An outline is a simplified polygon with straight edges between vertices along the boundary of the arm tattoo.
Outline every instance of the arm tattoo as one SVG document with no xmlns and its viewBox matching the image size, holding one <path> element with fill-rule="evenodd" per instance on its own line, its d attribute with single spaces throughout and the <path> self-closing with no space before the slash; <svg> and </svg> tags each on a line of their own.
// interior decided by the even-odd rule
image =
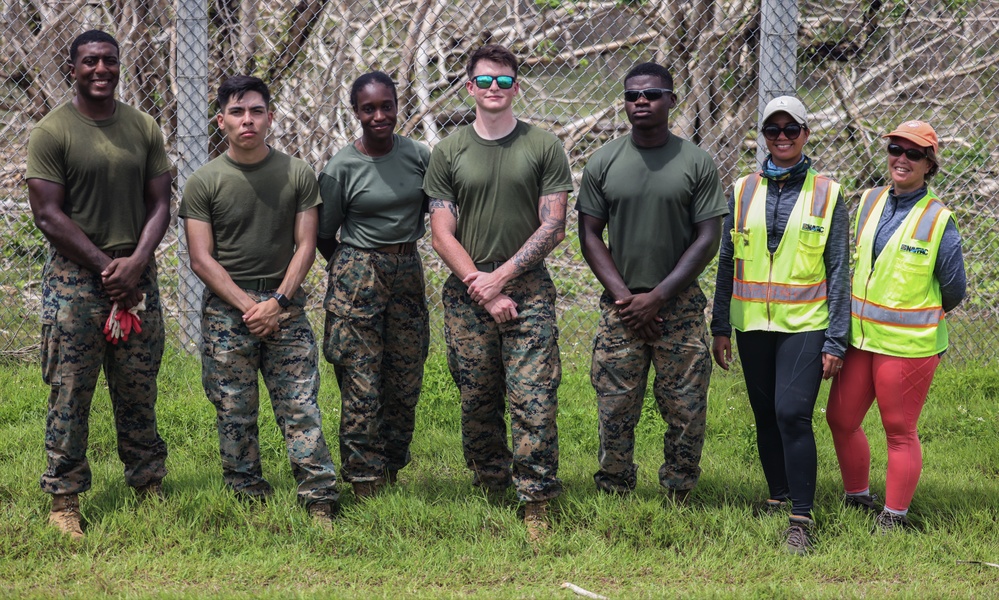
<svg viewBox="0 0 999 600">
<path fill-rule="evenodd" d="M 559 192 L 544 196 L 539 199 L 539 217 L 541 221 L 541 225 L 512 258 L 515 269 L 517 275 L 525 272 L 545 258 L 564 238 L 567 197 L 567 192 Z"/>
<path fill-rule="evenodd" d="M 458 217 L 458 213 L 456 205 L 452 201 L 435 198 L 431 198 L 428 205 L 431 216 L 436 210 L 446 209 L 450 211 L 450 212 L 456 221 Z"/>
</svg>

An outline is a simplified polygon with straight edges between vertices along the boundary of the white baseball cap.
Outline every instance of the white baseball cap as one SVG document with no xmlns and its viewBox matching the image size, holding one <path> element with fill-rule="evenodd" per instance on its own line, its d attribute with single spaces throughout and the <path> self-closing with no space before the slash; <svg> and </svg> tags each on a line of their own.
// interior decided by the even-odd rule
<svg viewBox="0 0 999 600">
<path fill-rule="evenodd" d="M 762 127 L 770 117 L 779 112 L 787 113 L 796 122 L 803 127 L 807 127 L 807 112 L 802 102 L 794 96 L 780 96 L 773 99 L 766 105 L 761 119 L 760 126 Z"/>
</svg>

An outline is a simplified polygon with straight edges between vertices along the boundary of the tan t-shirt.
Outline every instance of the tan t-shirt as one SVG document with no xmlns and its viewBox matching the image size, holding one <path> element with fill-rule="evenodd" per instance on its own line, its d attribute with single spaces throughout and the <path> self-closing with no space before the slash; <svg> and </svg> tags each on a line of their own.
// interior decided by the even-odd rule
<svg viewBox="0 0 999 600">
<path fill-rule="evenodd" d="M 82 115 L 70 102 L 61 105 L 44 117 L 32 130 L 29 139 L 26 179 L 38 178 L 62 185 L 65 189 L 63 210 L 97 247 L 105 251 L 134 247 L 137 243 L 146 219 L 144 190 L 146 182 L 167 172 L 171 167 L 165 151 L 162 133 L 152 117 L 124 103 L 116 102 L 115 114 L 107 120 L 96 121 Z"/>
</svg>

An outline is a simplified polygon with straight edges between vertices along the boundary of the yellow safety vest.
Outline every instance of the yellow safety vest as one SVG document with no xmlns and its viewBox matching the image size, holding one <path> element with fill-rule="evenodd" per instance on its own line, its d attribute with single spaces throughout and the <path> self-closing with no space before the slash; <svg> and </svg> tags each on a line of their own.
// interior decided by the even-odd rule
<svg viewBox="0 0 999 600">
<path fill-rule="evenodd" d="M 795 333 L 828 328 L 827 286 L 824 252 L 840 187 L 838 183 L 809 169 L 807 175 L 776 252 L 771 256 L 767 246 L 766 208 L 767 180 L 757 173 L 741 178 L 735 185 L 734 228 L 731 233 L 734 250 L 734 277 L 730 316 L 731 326 L 740 331 L 762 330 Z"/>
<path fill-rule="evenodd" d="M 939 282 L 933 274 L 941 240 L 947 223 L 953 214 L 931 190 L 918 201 L 886 244 L 875 263 L 872 256 L 877 228 L 887 200 L 889 188 L 879 187 L 865 192 L 856 220 L 855 249 L 855 268 L 852 285 L 850 342 L 852 346 L 872 352 L 893 356 L 918 358 L 937 354 L 948 348 L 948 329 L 945 321 Z"/>
</svg>

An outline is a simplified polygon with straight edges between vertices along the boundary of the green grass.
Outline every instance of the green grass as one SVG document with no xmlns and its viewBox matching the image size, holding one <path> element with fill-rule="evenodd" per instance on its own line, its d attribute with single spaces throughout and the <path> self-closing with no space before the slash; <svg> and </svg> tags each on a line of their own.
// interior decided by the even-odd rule
<svg viewBox="0 0 999 600">
<path fill-rule="evenodd" d="M 46 391 L 36 365 L 0 365 L 0 597 L 438 597 L 575 598 L 559 586 L 567 581 L 612 598 L 709 597 L 812 598 L 869 597 L 995 597 L 999 571 L 986 566 L 956 564 L 960 560 L 999 562 L 999 411 L 999 367 L 945 366 L 939 372 L 922 420 L 925 469 L 911 512 L 921 531 L 882 538 L 871 537 L 867 518 L 841 508 L 838 471 L 823 413 L 825 390 L 820 397 L 815 426 L 819 446 L 818 545 L 808 558 L 793 557 L 782 551 L 782 518 L 753 519 L 750 506 L 766 493 L 755 450 L 752 419 L 740 375 L 717 372 L 713 380 L 703 477 L 688 508 L 664 508 L 654 475 L 661 460 L 661 423 L 650 401 L 638 430 L 639 487 L 627 498 L 597 496 L 592 485 L 597 445 L 594 401 L 585 350 L 564 355 L 565 376 L 560 393 L 561 475 L 566 486 L 551 535 L 539 544 L 529 544 L 511 495 L 506 505 L 492 505 L 471 485 L 461 457 L 458 402 L 439 348 L 428 363 L 411 466 L 401 473 L 401 484 L 366 505 L 356 505 L 347 489 L 342 496 L 344 510 L 331 533 L 312 523 L 295 502 L 293 482 L 273 416 L 265 411 L 261 420 L 264 472 L 276 489 L 275 499 L 262 509 L 245 508 L 222 488 L 213 411 L 201 392 L 198 360 L 169 349 L 160 380 L 159 421 L 170 450 L 165 501 L 138 505 L 121 476 L 106 390 L 97 391 L 91 417 L 90 455 L 95 485 L 81 500 L 88 535 L 82 543 L 65 540 L 45 524 L 49 502 L 36 483 L 44 465 L 43 436 Z M 331 371 L 323 364 L 322 406 L 330 445 L 336 447 L 338 404 Z M 874 452 L 873 489 L 882 496 L 886 453 L 883 432 L 874 414 L 866 421 Z"/>
</svg>

